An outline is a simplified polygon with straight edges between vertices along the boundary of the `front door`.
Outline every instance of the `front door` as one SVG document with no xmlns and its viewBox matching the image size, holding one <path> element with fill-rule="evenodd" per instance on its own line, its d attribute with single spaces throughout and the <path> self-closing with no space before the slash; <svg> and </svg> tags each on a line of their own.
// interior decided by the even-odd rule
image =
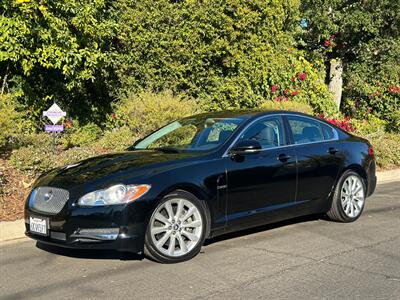
<svg viewBox="0 0 400 300">
<path fill-rule="evenodd" d="M 255 122 L 240 135 L 238 142 L 242 140 L 256 140 L 262 145 L 262 152 L 231 156 L 226 158 L 227 178 L 227 231 L 234 230 L 240 228 L 263 224 L 285 218 L 284 212 L 290 207 L 295 205 L 296 187 L 296 159 L 293 147 L 288 147 L 282 118 L 278 116 L 269 116 Z"/>
</svg>

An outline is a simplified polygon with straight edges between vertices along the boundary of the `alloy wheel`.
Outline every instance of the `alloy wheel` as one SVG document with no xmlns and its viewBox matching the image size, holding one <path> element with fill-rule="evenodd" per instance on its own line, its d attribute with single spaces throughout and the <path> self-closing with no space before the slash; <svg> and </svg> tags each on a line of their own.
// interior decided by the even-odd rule
<svg viewBox="0 0 400 300">
<path fill-rule="evenodd" d="M 190 252 L 200 241 L 203 229 L 203 221 L 198 208 L 191 202 L 185 199 L 170 199 L 165 202 L 156 209 L 152 216 L 150 224 L 150 233 L 152 241 L 158 251 L 168 256 L 175 257 L 180 257 Z"/>
<path fill-rule="evenodd" d="M 364 186 L 359 177 L 352 175 L 347 177 L 342 186 L 341 193 L 341 203 L 343 210 L 348 217 L 353 218 L 357 217 L 361 212 L 363 208 L 365 200 L 365 195 Z"/>
</svg>

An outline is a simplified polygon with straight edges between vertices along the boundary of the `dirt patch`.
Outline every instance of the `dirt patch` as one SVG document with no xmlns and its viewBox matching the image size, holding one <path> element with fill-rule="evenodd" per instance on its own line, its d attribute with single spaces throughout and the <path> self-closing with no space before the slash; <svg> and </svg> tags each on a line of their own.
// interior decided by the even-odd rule
<svg viewBox="0 0 400 300">
<path fill-rule="evenodd" d="M 30 189 L 36 177 L 26 175 L 9 165 L 7 160 L 0 157 L 0 221 L 11 221 L 23 218 L 24 202 L 30 191 Z"/>
</svg>

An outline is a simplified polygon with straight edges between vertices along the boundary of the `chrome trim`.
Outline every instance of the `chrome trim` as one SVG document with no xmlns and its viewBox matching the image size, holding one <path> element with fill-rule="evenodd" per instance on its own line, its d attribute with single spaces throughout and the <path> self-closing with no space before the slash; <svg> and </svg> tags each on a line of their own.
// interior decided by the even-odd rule
<svg viewBox="0 0 400 300">
<path fill-rule="evenodd" d="M 69 236 L 72 238 L 84 239 L 99 240 L 116 240 L 118 236 L 119 232 L 119 228 L 94 228 L 90 229 L 80 229 Z"/>
<path fill-rule="evenodd" d="M 262 152 L 275 149 L 282 148 L 312 144 L 321 143 L 339 140 L 339 136 L 337 131 L 335 128 L 328 124 L 324 122 L 313 117 L 306 116 L 304 115 L 300 115 L 293 113 L 284 113 L 280 114 L 279 113 L 275 114 L 263 115 L 255 119 L 247 125 L 246 126 L 236 137 L 227 149 L 222 156 L 223 158 L 225 157 L 229 157 L 229 152 L 238 140 L 243 132 L 256 122 L 263 119 L 264 118 L 274 117 L 291 116 L 300 117 L 310 119 L 321 123 L 325 125 L 330 127 L 333 131 L 334 133 L 334 139 L 313 142 L 294 144 L 296 143 L 282 146 L 278 146 L 266 149 L 261 149 L 257 152 Z"/>
<path fill-rule="evenodd" d="M 94 235 L 84 234 L 73 234 L 69 237 L 73 238 L 84 239 L 96 240 L 105 241 L 116 240 L 118 236 L 118 234 L 98 234 Z"/>
</svg>

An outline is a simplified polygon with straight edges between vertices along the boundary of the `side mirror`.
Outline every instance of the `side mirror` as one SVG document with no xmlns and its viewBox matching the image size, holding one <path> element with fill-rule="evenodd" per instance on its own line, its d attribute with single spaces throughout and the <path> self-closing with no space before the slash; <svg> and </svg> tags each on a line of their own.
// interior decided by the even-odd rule
<svg viewBox="0 0 400 300">
<path fill-rule="evenodd" d="M 262 148 L 260 143 L 258 141 L 252 140 L 244 140 L 239 142 L 230 150 L 230 154 L 235 155 L 254 154 L 260 152 Z"/>
</svg>

